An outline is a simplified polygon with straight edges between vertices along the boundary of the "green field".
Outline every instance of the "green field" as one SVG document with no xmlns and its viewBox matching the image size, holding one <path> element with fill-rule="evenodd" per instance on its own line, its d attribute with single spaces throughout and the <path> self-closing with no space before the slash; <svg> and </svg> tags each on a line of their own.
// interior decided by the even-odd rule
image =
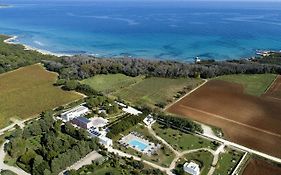
<svg viewBox="0 0 281 175">
<path fill-rule="evenodd" d="M 182 158 L 180 159 L 178 164 L 177 165 L 175 169 L 175 174 L 180 175 L 180 174 L 187 175 L 189 174 L 187 172 L 186 174 L 183 170 L 183 166 L 185 162 L 189 162 L 192 161 L 198 164 L 200 168 L 200 175 L 207 175 L 212 165 L 213 157 L 213 156 L 210 152 L 204 151 L 199 151 L 197 152 L 191 153 L 186 155 Z M 225 175 L 224 173 L 223 175 Z"/>
<path fill-rule="evenodd" d="M 253 74 L 251 75 L 240 74 L 236 75 L 226 75 L 215 78 L 215 79 L 237 83 L 243 85 L 247 94 L 258 96 L 262 95 L 267 89 L 269 87 L 276 77 L 276 75 L 274 74 Z"/>
<path fill-rule="evenodd" d="M 134 104 L 140 104 L 140 105 L 144 104 L 148 105 L 153 106 L 158 103 L 166 103 L 166 104 L 174 100 L 174 96 L 178 93 L 177 92 L 181 91 L 186 87 L 192 89 L 201 83 L 201 80 L 199 79 L 181 78 L 177 79 L 165 78 L 160 78 L 155 77 L 151 78 L 147 78 L 133 85 L 126 88 L 124 88 L 112 94 Z"/>
<path fill-rule="evenodd" d="M 243 153 L 237 151 L 231 150 L 227 150 L 225 153 L 221 154 L 215 170 L 214 175 L 222 175 L 226 174 L 226 175 L 231 173 L 235 168 L 239 162 L 242 157 L 243 157 Z"/>
<path fill-rule="evenodd" d="M 123 74 L 109 74 L 105 75 L 97 75 L 93 77 L 81 81 L 82 83 L 90 85 L 92 88 L 98 91 L 101 91 L 107 94 L 115 91 L 129 86 L 133 84 L 142 80 L 144 78 L 142 77 L 130 77 Z"/>
<path fill-rule="evenodd" d="M 11 72 L 5 73 L 0 75 L 0 128 L 8 124 L 11 118 L 16 118 L 25 119 L 31 117 L 44 111 L 73 101 L 82 98 L 82 96 L 72 92 L 68 92 L 64 91 L 57 87 L 53 86 L 53 84 L 57 78 L 57 74 L 46 71 L 41 65 L 37 64 L 31 66 L 25 67 Z"/>
<path fill-rule="evenodd" d="M 157 123 L 153 125 L 153 129 L 158 136 L 159 136 L 168 142 L 174 149 L 179 151 L 183 151 L 201 148 L 209 148 L 214 150 L 218 147 L 215 145 L 210 141 L 191 134 L 187 134 L 177 130 L 169 128 L 164 127 L 161 125 Z"/>
</svg>

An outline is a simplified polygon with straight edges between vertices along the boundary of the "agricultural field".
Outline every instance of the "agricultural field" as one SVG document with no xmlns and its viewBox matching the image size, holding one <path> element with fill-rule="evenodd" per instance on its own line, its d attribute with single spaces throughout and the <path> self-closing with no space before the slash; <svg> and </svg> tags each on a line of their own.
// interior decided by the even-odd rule
<svg viewBox="0 0 281 175">
<path fill-rule="evenodd" d="M 264 95 L 265 96 L 270 97 L 277 100 L 281 100 L 281 76 L 279 75 L 268 90 L 266 92 Z"/>
<path fill-rule="evenodd" d="M 131 86 L 121 89 L 111 94 L 132 103 L 138 105 L 147 104 L 145 105 L 153 106 L 156 104 L 161 104 L 159 103 L 167 104 L 173 101 L 174 100 L 174 96 L 180 91 L 181 91 L 185 88 L 189 89 L 190 90 L 202 83 L 202 80 L 198 79 L 182 78 L 176 79 L 151 77 L 153 78 L 147 78 Z"/>
<path fill-rule="evenodd" d="M 281 167 L 276 165 L 271 164 L 266 161 L 260 159 L 252 158 L 248 163 L 243 172 L 243 175 L 277 175 L 281 174 Z"/>
<path fill-rule="evenodd" d="M 105 75 L 97 75 L 93 77 L 86 79 L 82 81 L 80 81 L 84 84 L 90 85 L 92 88 L 98 91 L 101 91 L 107 94 L 110 93 L 114 92 L 117 90 L 127 87 L 140 81 L 142 81 L 143 77 L 139 76 L 140 77 L 133 77 L 127 76 L 123 74 L 109 74 Z"/>
<path fill-rule="evenodd" d="M 183 151 L 201 148 L 207 148 L 211 149 L 216 150 L 217 146 L 217 145 L 210 141 L 191 134 L 184 133 L 180 131 L 173 129 L 165 127 L 157 123 L 152 126 L 155 133 L 169 143 L 175 150 L 179 151 Z"/>
<path fill-rule="evenodd" d="M 64 91 L 57 87 L 53 86 L 53 84 L 57 78 L 57 74 L 46 71 L 41 65 L 37 64 L 26 67 L 21 68 L 17 70 L 6 73 L 0 75 L 0 128 L 3 127 L 9 123 L 11 118 L 15 118 L 24 119 L 29 118 L 44 111 L 82 98 L 82 96 L 76 93 L 72 92 L 68 92 Z"/>
<path fill-rule="evenodd" d="M 253 74 L 251 75 L 239 74 L 237 75 L 226 75 L 215 78 L 215 79 L 220 80 L 226 81 L 243 85 L 243 86 L 245 93 L 252 95 L 259 96 L 263 94 L 268 88 L 272 83 L 275 80 L 276 76 L 275 74 Z"/>
<path fill-rule="evenodd" d="M 219 80 L 211 80 L 194 92 L 166 110 L 169 112 L 218 127 L 222 129 L 226 138 L 234 142 L 269 154 L 277 157 L 281 157 L 281 151 L 280 147 L 281 143 L 281 116 L 276 115 L 281 113 L 281 101 L 279 101 L 261 96 L 260 97 L 249 95 L 244 93 L 244 88 L 242 85 Z"/>
<path fill-rule="evenodd" d="M 220 154 L 219 160 L 216 166 L 216 168 L 213 174 L 216 175 L 224 175 L 231 174 L 235 168 L 236 167 L 243 156 L 243 154 L 244 153 L 229 149 L 226 149 L 224 153 Z"/>
</svg>

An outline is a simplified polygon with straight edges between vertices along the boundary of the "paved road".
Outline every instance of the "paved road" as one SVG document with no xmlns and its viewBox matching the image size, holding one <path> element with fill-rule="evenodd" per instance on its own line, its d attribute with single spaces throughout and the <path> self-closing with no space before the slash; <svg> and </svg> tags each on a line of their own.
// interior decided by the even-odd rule
<svg viewBox="0 0 281 175">
<path fill-rule="evenodd" d="M 15 173 L 19 175 L 30 175 L 30 174 L 17 167 L 6 165 L 8 164 L 4 164 L 4 160 L 6 153 L 4 151 L 4 144 L 8 142 L 7 140 L 1 147 L 0 150 L 0 169 L 13 171 Z"/>
</svg>

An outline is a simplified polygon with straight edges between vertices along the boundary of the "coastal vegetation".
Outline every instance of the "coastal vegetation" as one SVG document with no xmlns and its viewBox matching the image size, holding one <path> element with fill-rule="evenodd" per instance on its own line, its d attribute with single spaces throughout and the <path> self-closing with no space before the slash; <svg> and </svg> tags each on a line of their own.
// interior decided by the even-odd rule
<svg viewBox="0 0 281 175">
<path fill-rule="evenodd" d="M 55 60 L 59 59 L 56 56 L 46 55 L 40 53 L 36 51 L 30 50 L 26 50 L 23 45 L 17 44 L 8 44 L 3 41 L 11 37 L 0 35 L 0 74 L 6 72 L 22 67 L 33 64 L 41 62 L 43 60 Z"/>
<path fill-rule="evenodd" d="M 99 145 L 95 139 L 89 138 L 88 134 L 85 130 L 77 129 L 68 123 L 62 125 L 62 122 L 54 120 L 51 112 L 42 113 L 40 120 L 34 120 L 27 125 L 22 129 L 18 127 L 9 138 L 10 142 L 5 145 L 5 150 L 8 154 L 7 163 L 15 165 L 32 174 L 33 175 L 46 175 L 57 174 L 83 157 L 93 150 L 97 150 Z"/>
<path fill-rule="evenodd" d="M 39 114 L 43 111 L 62 105 L 79 99 L 83 97 L 77 93 L 64 91 L 57 87 L 53 86 L 53 83 L 55 83 L 57 78 L 57 74 L 46 71 L 40 64 L 33 65 L 21 68 L 12 72 L 5 73 L 0 75 L 0 128 L 8 124 L 10 118 L 17 118 L 24 119 L 32 117 L 37 114 Z"/>
<path fill-rule="evenodd" d="M 160 77 L 170 78 L 189 77 L 193 77 L 212 78 L 217 76 L 233 74 L 262 74 L 266 73 L 281 74 L 281 66 L 277 64 L 264 64 L 249 60 L 231 60 L 210 62 L 197 64 L 172 61 L 167 61 L 151 60 L 127 58 L 114 59 L 106 58 L 102 59 L 89 56 L 74 56 L 72 57 L 65 57 L 57 61 L 43 61 L 48 70 L 55 71 L 60 74 L 60 78 L 69 79 L 85 79 L 100 74 L 112 74 L 121 73 L 132 77 L 143 75 L 143 76 Z"/>
<path fill-rule="evenodd" d="M 253 74 L 247 75 L 243 74 L 239 74 L 237 75 L 227 75 L 218 77 L 215 79 L 226 81 L 243 85 L 245 93 L 252 95 L 259 96 L 263 94 L 265 94 L 264 93 L 272 83 L 275 80 L 276 76 L 275 74 Z"/>
</svg>

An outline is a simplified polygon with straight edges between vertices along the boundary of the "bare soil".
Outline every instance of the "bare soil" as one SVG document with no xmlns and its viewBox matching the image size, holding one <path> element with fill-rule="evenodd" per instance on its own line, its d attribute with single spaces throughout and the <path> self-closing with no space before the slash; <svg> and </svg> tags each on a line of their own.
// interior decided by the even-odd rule
<svg viewBox="0 0 281 175">
<path fill-rule="evenodd" d="M 243 173 L 243 175 L 280 175 L 281 173 L 281 167 L 276 166 L 269 163 L 263 160 L 255 159 L 251 159 L 247 165 Z"/>
<path fill-rule="evenodd" d="M 277 100 L 281 100 L 281 77 L 280 74 L 271 86 L 264 95 L 267 96 L 272 97 L 272 98 Z"/>
<path fill-rule="evenodd" d="M 191 94 L 169 108 L 166 111 L 183 116 L 211 125 L 222 128 L 226 138 L 231 141 L 268 154 L 281 158 L 281 151 L 280 147 L 281 143 L 281 101 L 273 99 L 270 97 L 264 96 L 260 97 L 248 95 L 243 92 L 243 86 L 240 85 L 219 80 L 212 80 Z"/>
</svg>

